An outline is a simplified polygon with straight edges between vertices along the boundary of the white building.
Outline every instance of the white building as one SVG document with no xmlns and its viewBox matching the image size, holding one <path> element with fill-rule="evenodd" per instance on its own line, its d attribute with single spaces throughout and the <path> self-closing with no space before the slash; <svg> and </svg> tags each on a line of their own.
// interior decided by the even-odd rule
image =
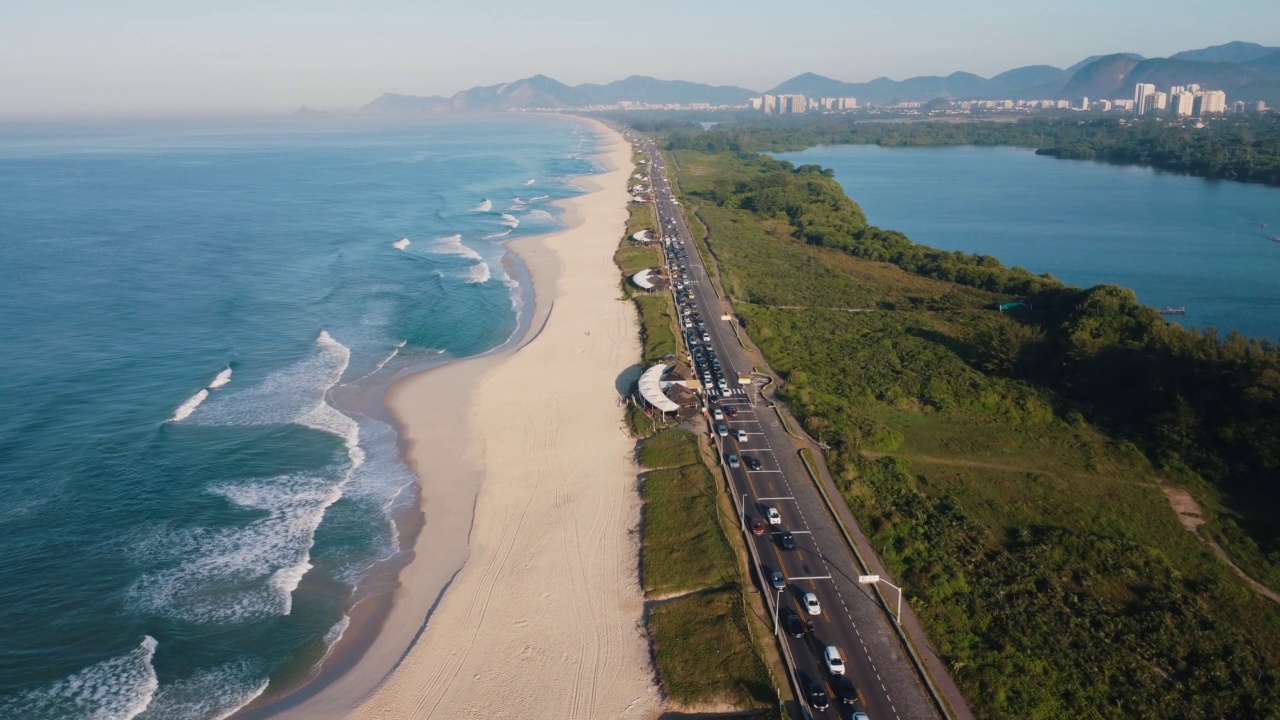
<svg viewBox="0 0 1280 720">
<path fill-rule="evenodd" d="M 1188 117 L 1192 115 L 1194 107 L 1195 95 L 1185 89 L 1173 88 L 1169 101 L 1169 113 L 1174 116 L 1181 117 Z"/>
<path fill-rule="evenodd" d="M 1135 85 L 1135 90 L 1133 102 L 1133 111 L 1136 116 L 1140 116 L 1144 114 L 1149 106 L 1148 98 L 1156 93 L 1156 89 L 1154 84 L 1146 83 L 1139 83 Z"/>
</svg>

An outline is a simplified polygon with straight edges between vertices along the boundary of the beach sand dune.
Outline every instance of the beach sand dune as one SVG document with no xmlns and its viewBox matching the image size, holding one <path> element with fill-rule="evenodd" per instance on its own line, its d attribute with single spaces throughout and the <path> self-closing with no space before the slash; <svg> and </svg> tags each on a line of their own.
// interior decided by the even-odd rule
<svg viewBox="0 0 1280 720">
<path fill-rule="evenodd" d="M 643 599 L 637 574 L 639 505 L 631 439 L 623 432 L 616 379 L 639 355 L 636 318 L 631 304 L 620 302 L 613 256 L 625 222 L 631 148 L 619 135 L 600 126 L 611 144 L 603 160 L 611 170 L 584 183 L 592 192 L 565 202 L 567 230 L 516 247 L 531 270 L 546 324 L 535 316 L 532 341 L 484 369 L 472 394 L 464 442 L 443 446 L 429 434 L 441 411 L 430 373 L 398 383 L 388 402 L 404 424 L 410 462 L 428 475 L 442 452 L 474 468 L 480 480 L 466 562 L 444 594 L 424 630 L 390 676 L 351 715 L 356 718 L 646 718 L 656 716 L 661 704 L 642 623 Z M 429 553 L 433 509 L 424 501 L 427 520 L 419 553 Z M 388 624 L 382 632 L 417 632 Z"/>
</svg>

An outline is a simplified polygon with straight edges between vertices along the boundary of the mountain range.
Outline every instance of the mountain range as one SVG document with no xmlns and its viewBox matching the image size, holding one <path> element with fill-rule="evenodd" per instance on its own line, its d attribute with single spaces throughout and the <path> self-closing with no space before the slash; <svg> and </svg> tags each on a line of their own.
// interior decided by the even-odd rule
<svg viewBox="0 0 1280 720">
<path fill-rule="evenodd" d="M 904 101 L 983 99 L 1108 99 L 1132 97 L 1134 83 L 1151 82 L 1161 88 L 1196 83 L 1204 87 L 1226 91 L 1229 100 L 1263 100 L 1272 105 L 1280 105 L 1280 48 L 1239 41 L 1150 59 L 1129 52 L 1089 57 L 1065 69 L 1042 64 L 1020 67 L 986 78 L 963 71 L 944 76 L 920 76 L 898 81 L 885 77 L 862 83 L 849 83 L 810 73 L 800 74 L 764 92 L 771 94 L 799 94 L 823 97 L 856 97 L 860 104 L 886 104 Z M 500 111 L 531 108 L 569 108 L 629 101 L 652 104 L 683 104 L 739 105 L 764 93 L 733 86 L 718 86 L 635 75 L 612 83 L 569 86 L 542 74 L 512 82 L 468 89 L 449 97 L 385 94 L 361 108 L 364 113 L 438 113 L 476 111 Z"/>
</svg>

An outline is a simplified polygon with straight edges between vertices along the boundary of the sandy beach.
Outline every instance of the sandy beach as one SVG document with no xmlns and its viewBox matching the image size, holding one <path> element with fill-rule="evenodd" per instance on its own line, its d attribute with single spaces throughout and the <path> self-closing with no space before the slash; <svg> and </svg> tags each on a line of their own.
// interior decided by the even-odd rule
<svg viewBox="0 0 1280 720">
<path fill-rule="evenodd" d="M 562 202 L 564 231 L 511 244 L 532 275 L 537 305 L 524 340 L 510 349 L 408 377 L 392 387 L 386 401 L 402 424 L 407 460 L 419 474 L 425 523 L 375 638 L 348 670 L 278 716 L 380 718 L 653 718 L 661 705 L 642 624 L 643 600 L 637 573 L 639 505 L 632 441 L 622 428 L 617 378 L 639 358 L 638 326 L 631 303 L 621 302 L 613 256 L 626 221 L 631 148 L 619 134 L 595 124 L 608 141 L 598 160 L 608 171 L 579 181 L 588 193 Z"/>
</svg>

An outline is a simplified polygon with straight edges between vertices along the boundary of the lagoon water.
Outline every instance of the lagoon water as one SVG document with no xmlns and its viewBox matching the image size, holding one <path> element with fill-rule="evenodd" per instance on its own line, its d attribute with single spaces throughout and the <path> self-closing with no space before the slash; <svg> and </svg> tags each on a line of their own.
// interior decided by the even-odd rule
<svg viewBox="0 0 1280 720">
<path fill-rule="evenodd" d="M 981 147 L 886 148 L 858 145 L 820 147 L 775 156 L 796 164 L 815 164 L 832 169 L 848 195 L 860 204 L 872 224 L 905 232 L 913 241 L 939 248 L 992 255 L 1007 265 L 1018 265 L 1083 287 L 1109 282 L 1134 289 L 1142 302 L 1155 307 L 1186 307 L 1186 316 L 1168 316 L 1188 326 L 1238 330 L 1249 336 L 1280 342 L 1280 243 L 1268 239 L 1280 235 L 1280 188 L 1178 176 L 1148 169 L 1052 159 L 1025 149 Z"/>
<path fill-rule="evenodd" d="M 370 567 L 399 549 L 393 516 L 415 497 L 412 475 L 398 458 L 395 432 L 378 401 L 380 390 L 396 373 L 499 346 L 516 331 L 525 297 L 518 265 L 506 260 L 505 240 L 559 228 L 550 202 L 579 192 L 564 180 L 591 171 L 596 138 L 584 127 L 555 117 L 490 118 L 371 126 L 325 120 L 254 123 L 0 127 L 0 463 L 0 718 L 137 718 L 169 720 L 222 717 L 263 691 L 269 680 L 289 682 L 305 675 L 346 628 L 346 611 Z"/>
</svg>

